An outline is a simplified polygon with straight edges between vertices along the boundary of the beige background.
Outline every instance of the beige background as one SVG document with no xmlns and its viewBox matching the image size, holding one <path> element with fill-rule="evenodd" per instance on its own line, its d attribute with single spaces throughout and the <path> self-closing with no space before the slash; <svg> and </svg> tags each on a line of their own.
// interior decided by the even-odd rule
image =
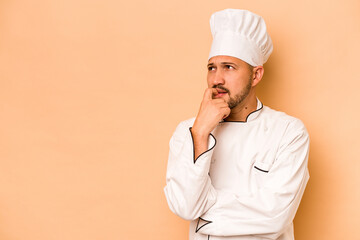
<svg viewBox="0 0 360 240">
<path fill-rule="evenodd" d="M 177 1 L 157 0 L 118 1 L 114 0 L 33 0 L 2 0 L 0 4 L 0 240 L 64 240 L 131 239 L 182 240 L 187 238 L 187 222 L 170 213 L 163 193 L 169 140 L 178 122 L 196 115 L 205 86 L 207 57 L 211 42 L 208 20 L 212 12 L 230 7 L 250 9 L 265 18 L 274 43 L 274 52 L 265 66 L 265 76 L 259 90 L 259 97 L 266 105 L 303 119 L 311 136 L 310 170 L 311 178 L 295 220 L 296 240 L 320 240 L 359 239 L 360 231 L 360 183 L 359 104 L 360 0 L 279 1 L 257 0 L 252 1 L 226 0 Z"/>
</svg>

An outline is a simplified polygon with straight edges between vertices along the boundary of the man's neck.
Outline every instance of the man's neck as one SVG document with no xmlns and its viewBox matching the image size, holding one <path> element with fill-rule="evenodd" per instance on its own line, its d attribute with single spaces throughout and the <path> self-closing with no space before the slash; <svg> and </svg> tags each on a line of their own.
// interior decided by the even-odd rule
<svg viewBox="0 0 360 240">
<path fill-rule="evenodd" d="M 246 121 L 247 118 L 249 114 L 257 109 L 257 99 L 255 94 L 249 94 L 242 102 L 232 109 L 230 115 L 224 120 L 227 121 Z"/>
</svg>

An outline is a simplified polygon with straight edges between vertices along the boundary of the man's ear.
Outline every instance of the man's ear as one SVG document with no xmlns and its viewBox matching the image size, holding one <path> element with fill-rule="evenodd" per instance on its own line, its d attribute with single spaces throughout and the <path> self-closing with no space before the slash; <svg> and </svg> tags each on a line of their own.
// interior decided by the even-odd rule
<svg viewBox="0 0 360 240">
<path fill-rule="evenodd" d="M 263 66 L 256 66 L 258 67 L 254 67 L 253 70 L 252 81 L 253 79 L 252 83 L 252 87 L 256 86 L 261 80 L 263 76 L 264 72 L 264 70 Z"/>
</svg>

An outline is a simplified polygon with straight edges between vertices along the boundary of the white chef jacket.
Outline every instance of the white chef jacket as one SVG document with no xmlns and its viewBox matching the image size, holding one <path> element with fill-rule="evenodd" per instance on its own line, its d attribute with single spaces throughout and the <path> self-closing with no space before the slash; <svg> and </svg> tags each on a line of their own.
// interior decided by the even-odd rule
<svg viewBox="0 0 360 240">
<path fill-rule="evenodd" d="M 179 216 L 190 221 L 190 240 L 248 240 L 263 239 L 294 240 L 293 220 L 309 177 L 307 166 L 309 145 L 309 137 L 306 129 L 301 121 L 282 112 L 276 111 L 265 106 L 258 100 L 257 110 L 249 114 L 245 122 L 220 122 L 209 136 L 208 150 L 200 155 L 194 164 L 194 152 L 192 136 L 190 130 L 194 122 L 195 118 L 184 121 L 179 124 L 170 141 L 170 147 L 166 179 L 165 193 L 170 209 Z"/>
</svg>

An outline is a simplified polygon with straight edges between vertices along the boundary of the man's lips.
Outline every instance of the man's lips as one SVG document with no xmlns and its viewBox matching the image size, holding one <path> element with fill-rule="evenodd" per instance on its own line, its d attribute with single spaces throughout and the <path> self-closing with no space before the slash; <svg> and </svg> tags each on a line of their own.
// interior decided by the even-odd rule
<svg viewBox="0 0 360 240">
<path fill-rule="evenodd" d="M 222 89 L 216 88 L 216 89 L 219 94 L 222 93 L 227 93 L 227 91 Z"/>
<path fill-rule="evenodd" d="M 219 97 L 223 97 L 222 96 L 228 93 L 227 91 L 222 89 L 216 88 L 214 89 L 216 89 L 218 93 L 213 96 L 217 98 Z"/>
</svg>

